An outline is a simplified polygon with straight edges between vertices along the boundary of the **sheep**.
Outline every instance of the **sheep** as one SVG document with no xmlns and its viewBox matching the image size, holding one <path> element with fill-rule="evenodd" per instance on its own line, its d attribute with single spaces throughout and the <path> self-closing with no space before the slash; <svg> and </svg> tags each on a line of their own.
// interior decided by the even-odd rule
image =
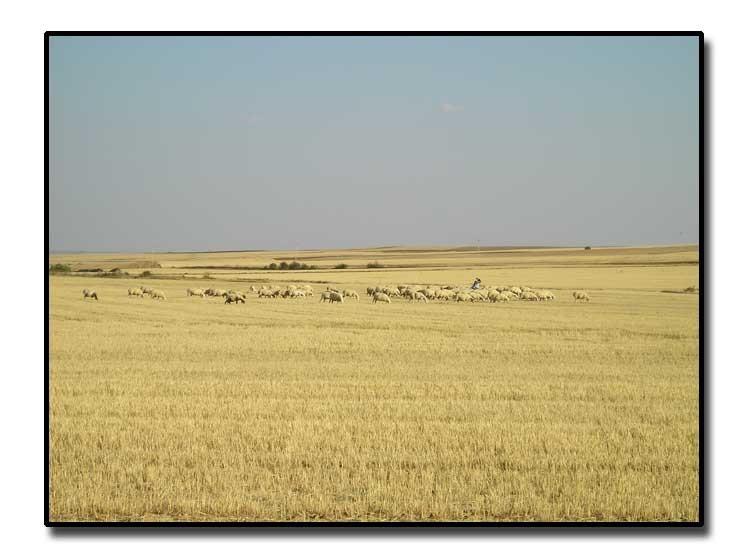
<svg viewBox="0 0 748 559">
<path fill-rule="evenodd" d="M 138 296 L 142 298 L 143 297 L 143 293 L 141 289 L 136 287 L 134 288 L 129 288 L 128 291 L 128 297 L 133 296 Z"/>
<path fill-rule="evenodd" d="M 466 293 L 458 293 L 455 297 L 455 302 L 471 301 L 473 300 L 471 296 Z"/>
<path fill-rule="evenodd" d="M 531 291 L 525 291 L 521 293 L 520 299 L 523 300 L 538 301 L 539 299 L 537 294 Z"/>
<path fill-rule="evenodd" d="M 150 295 L 152 293 L 153 289 L 148 287 L 142 286 L 140 288 L 144 295 L 145 294 L 149 294 Z"/>
<path fill-rule="evenodd" d="M 428 288 L 430 289 L 427 289 L 422 292 L 428 299 L 432 299 L 432 300 L 436 298 L 436 291 L 433 289 Z"/>
<path fill-rule="evenodd" d="M 329 302 L 332 303 L 338 302 L 339 303 L 343 303 L 344 299 L 342 294 L 338 292 L 330 292 Z"/>
<path fill-rule="evenodd" d="M 195 288 L 189 288 L 188 287 L 187 292 L 188 297 L 197 296 L 203 298 L 205 297 L 205 293 L 206 292 L 201 289 Z"/>
<path fill-rule="evenodd" d="M 510 287 L 509 290 L 510 291 L 519 297 L 520 295 L 521 297 L 522 290 L 520 287 L 514 286 L 512 287 Z"/>
<path fill-rule="evenodd" d="M 367 296 L 373 296 L 376 292 L 376 288 L 374 287 L 367 287 L 366 290 Z"/>
<path fill-rule="evenodd" d="M 329 303 L 330 299 L 331 293 L 330 291 L 324 291 L 322 292 L 321 293 L 321 297 L 319 302 L 328 301 Z"/>
<path fill-rule="evenodd" d="M 501 294 L 507 297 L 508 300 L 514 300 L 518 299 L 518 296 L 514 292 L 507 290 L 503 291 L 501 291 Z"/>
<path fill-rule="evenodd" d="M 342 291 L 342 296 L 346 298 L 355 298 L 358 302 L 359 300 L 359 296 L 357 292 L 353 290 L 346 289 Z"/>
<path fill-rule="evenodd" d="M 82 293 L 84 297 L 84 299 L 88 298 L 92 298 L 93 299 L 98 300 L 98 298 L 97 294 L 94 290 L 84 289 L 83 289 Z"/>
<path fill-rule="evenodd" d="M 259 290 L 258 294 L 258 298 L 269 298 L 273 297 L 272 291 L 264 287 Z"/>
<path fill-rule="evenodd" d="M 302 298 L 306 297 L 306 292 L 302 290 L 297 289 L 292 292 L 291 295 L 292 298 Z"/>
<path fill-rule="evenodd" d="M 589 295 L 586 292 L 582 291 L 574 291 L 572 294 L 575 301 L 590 301 Z"/>
<path fill-rule="evenodd" d="M 245 298 L 237 293 L 228 293 L 224 295 L 225 300 L 225 304 L 229 304 L 233 303 L 237 304 L 240 302 L 245 305 Z"/>
<path fill-rule="evenodd" d="M 495 290 L 491 290 L 488 294 L 488 300 L 493 303 L 499 301 L 500 297 L 500 292 L 499 292 Z"/>
<path fill-rule="evenodd" d="M 554 300 L 555 298 L 554 294 L 551 292 L 547 290 L 542 290 L 537 292 L 538 297 L 541 301 L 548 300 Z"/>
<path fill-rule="evenodd" d="M 249 292 L 251 293 L 255 293 L 257 291 L 255 287 L 254 286 L 250 286 L 249 288 Z"/>
<path fill-rule="evenodd" d="M 449 300 L 453 298 L 455 294 L 451 291 L 446 289 L 442 289 L 436 292 L 436 298 L 440 300 Z"/>
<path fill-rule="evenodd" d="M 401 294 L 405 299 L 409 299 L 414 302 L 416 292 L 413 291 L 409 289 L 405 289 Z"/>
<path fill-rule="evenodd" d="M 372 303 L 377 303 L 378 301 L 387 303 L 391 303 L 391 300 L 389 296 L 381 292 L 374 293 Z"/>
<path fill-rule="evenodd" d="M 166 297 L 164 292 L 160 290 L 153 289 L 151 292 L 151 297 L 155 299 L 166 300 Z"/>
<path fill-rule="evenodd" d="M 415 299 L 413 300 L 417 301 L 428 302 L 428 299 L 425 294 L 419 291 L 415 293 Z"/>
</svg>

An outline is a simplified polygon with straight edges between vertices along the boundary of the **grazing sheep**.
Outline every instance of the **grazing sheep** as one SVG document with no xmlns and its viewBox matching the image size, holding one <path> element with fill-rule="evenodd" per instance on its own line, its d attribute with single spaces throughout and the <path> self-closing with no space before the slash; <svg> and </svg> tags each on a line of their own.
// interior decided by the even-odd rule
<svg viewBox="0 0 748 559">
<path fill-rule="evenodd" d="M 337 302 L 342 304 L 344 299 L 342 294 L 338 292 L 331 292 L 329 298 L 329 303 L 333 303 Z"/>
<path fill-rule="evenodd" d="M 555 298 L 554 294 L 551 292 L 547 290 L 542 290 L 537 292 L 538 297 L 541 301 L 550 300 L 554 300 Z"/>
<path fill-rule="evenodd" d="M 98 298 L 97 294 L 94 290 L 84 289 L 83 289 L 82 293 L 84 297 L 84 299 L 88 298 L 92 298 L 93 299 L 98 300 Z"/>
<path fill-rule="evenodd" d="M 149 294 L 150 295 L 152 293 L 153 289 L 148 287 L 142 286 L 140 288 L 144 295 L 145 294 Z"/>
<path fill-rule="evenodd" d="M 415 300 L 415 296 L 416 292 L 409 289 L 405 289 L 401 294 L 404 298 L 413 301 Z"/>
<path fill-rule="evenodd" d="M 197 296 L 203 298 L 205 297 L 205 293 L 206 292 L 201 289 L 193 288 L 188 288 L 187 291 L 188 297 Z"/>
<path fill-rule="evenodd" d="M 255 293 L 257 291 L 255 287 L 254 286 L 250 286 L 249 288 L 249 292 L 251 293 Z"/>
<path fill-rule="evenodd" d="M 590 300 L 589 296 L 586 292 L 582 291 L 574 291 L 572 294 L 575 301 L 588 301 Z"/>
<path fill-rule="evenodd" d="M 455 294 L 451 291 L 447 289 L 442 289 L 436 292 L 436 298 L 440 300 L 443 300 L 447 301 L 453 298 Z"/>
<path fill-rule="evenodd" d="M 245 305 L 245 298 L 236 293 L 228 293 L 224 295 L 225 300 L 225 304 L 229 304 L 233 303 L 237 304 L 240 302 Z"/>
<path fill-rule="evenodd" d="M 458 302 L 469 302 L 473 300 L 471 296 L 466 293 L 458 293 L 455 297 L 455 301 Z"/>
<path fill-rule="evenodd" d="M 151 297 L 155 299 L 166 300 L 166 297 L 164 292 L 160 290 L 152 289 L 150 295 L 151 293 Z"/>
<path fill-rule="evenodd" d="M 375 303 L 380 302 L 391 303 L 389 296 L 381 292 L 376 292 L 378 293 L 374 293 L 372 302 Z"/>
<path fill-rule="evenodd" d="M 343 297 L 350 298 L 355 298 L 358 302 L 359 300 L 359 296 L 357 292 L 353 290 L 349 290 L 347 289 L 342 292 Z"/>
<path fill-rule="evenodd" d="M 523 300 L 538 301 L 539 299 L 538 295 L 535 293 L 531 291 L 525 291 L 521 293 L 520 299 Z"/>
<path fill-rule="evenodd" d="M 319 302 L 328 301 L 329 303 L 330 299 L 331 293 L 330 291 L 324 291 L 322 292 L 321 293 L 321 297 Z"/>
<path fill-rule="evenodd" d="M 419 291 L 414 294 L 415 298 L 414 300 L 417 301 L 428 302 L 428 299 L 425 294 Z"/>
<path fill-rule="evenodd" d="M 306 297 L 307 292 L 302 290 L 298 289 L 292 292 L 290 296 L 293 298 L 302 298 Z"/>
<path fill-rule="evenodd" d="M 424 289 L 423 293 L 427 298 L 432 300 L 436 298 L 436 291 L 430 288 L 425 290 Z"/>
<path fill-rule="evenodd" d="M 131 296 L 137 296 L 142 298 L 143 297 L 143 293 L 141 289 L 136 287 L 137 288 L 129 288 L 128 291 L 128 297 Z"/>
<path fill-rule="evenodd" d="M 272 291 L 266 288 L 261 288 L 258 293 L 258 298 L 263 298 L 263 297 L 267 298 L 271 298 L 274 296 L 273 295 Z"/>
<path fill-rule="evenodd" d="M 510 287 L 509 291 L 510 291 L 519 297 L 520 295 L 521 297 L 522 290 L 520 287 L 514 286 L 512 287 Z"/>
<path fill-rule="evenodd" d="M 376 288 L 374 287 L 367 287 L 366 290 L 367 295 L 369 296 L 373 296 L 376 292 Z"/>
</svg>

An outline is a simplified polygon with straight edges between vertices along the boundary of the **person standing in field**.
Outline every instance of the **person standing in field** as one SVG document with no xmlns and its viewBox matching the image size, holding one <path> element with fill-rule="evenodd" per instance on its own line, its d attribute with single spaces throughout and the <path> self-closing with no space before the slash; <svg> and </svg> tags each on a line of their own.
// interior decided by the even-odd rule
<svg viewBox="0 0 748 559">
<path fill-rule="evenodd" d="M 480 289 L 481 285 L 481 281 L 480 278 L 476 277 L 471 287 L 472 290 Z"/>
</svg>

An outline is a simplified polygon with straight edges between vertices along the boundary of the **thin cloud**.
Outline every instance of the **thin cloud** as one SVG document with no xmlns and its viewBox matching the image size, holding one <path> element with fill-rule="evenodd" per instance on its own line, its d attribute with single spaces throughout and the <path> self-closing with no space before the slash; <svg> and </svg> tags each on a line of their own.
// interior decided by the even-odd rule
<svg viewBox="0 0 748 559">
<path fill-rule="evenodd" d="M 442 112 L 447 113 L 461 112 L 464 111 L 464 107 L 460 105 L 456 105 L 448 102 L 443 102 L 441 105 Z"/>
</svg>

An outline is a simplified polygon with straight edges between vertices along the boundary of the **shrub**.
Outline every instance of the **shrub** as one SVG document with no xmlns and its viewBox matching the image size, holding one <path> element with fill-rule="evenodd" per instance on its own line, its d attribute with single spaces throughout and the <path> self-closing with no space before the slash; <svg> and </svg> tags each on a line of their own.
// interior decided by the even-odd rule
<svg viewBox="0 0 748 559">
<path fill-rule="evenodd" d="M 340 263 L 336 265 L 335 264 L 334 269 L 344 269 L 348 268 L 348 265 L 344 263 Z"/>
<path fill-rule="evenodd" d="M 373 262 L 370 262 L 366 264 L 366 268 L 383 268 L 386 266 L 377 261 Z"/>
<path fill-rule="evenodd" d="M 139 277 L 144 278 L 151 277 L 152 275 L 152 273 L 148 270 L 144 270 L 139 276 Z"/>
<path fill-rule="evenodd" d="M 273 262 L 268 267 L 268 269 L 274 270 L 278 269 L 278 267 L 277 263 Z"/>
<path fill-rule="evenodd" d="M 585 245 L 584 250 L 591 250 L 591 247 L 590 246 L 586 246 Z"/>
<path fill-rule="evenodd" d="M 65 264 L 61 264 L 57 264 L 51 265 L 49 269 L 49 273 L 54 275 L 57 274 L 68 274 L 72 272 L 71 266 Z"/>
<path fill-rule="evenodd" d="M 204 275 L 203 273 L 202 279 L 206 280 L 210 280 L 213 279 L 211 275 L 207 273 L 205 273 Z"/>
<path fill-rule="evenodd" d="M 287 263 L 288 262 L 282 261 L 279 266 L 280 269 L 282 270 L 286 270 L 289 268 L 289 264 Z"/>
</svg>

